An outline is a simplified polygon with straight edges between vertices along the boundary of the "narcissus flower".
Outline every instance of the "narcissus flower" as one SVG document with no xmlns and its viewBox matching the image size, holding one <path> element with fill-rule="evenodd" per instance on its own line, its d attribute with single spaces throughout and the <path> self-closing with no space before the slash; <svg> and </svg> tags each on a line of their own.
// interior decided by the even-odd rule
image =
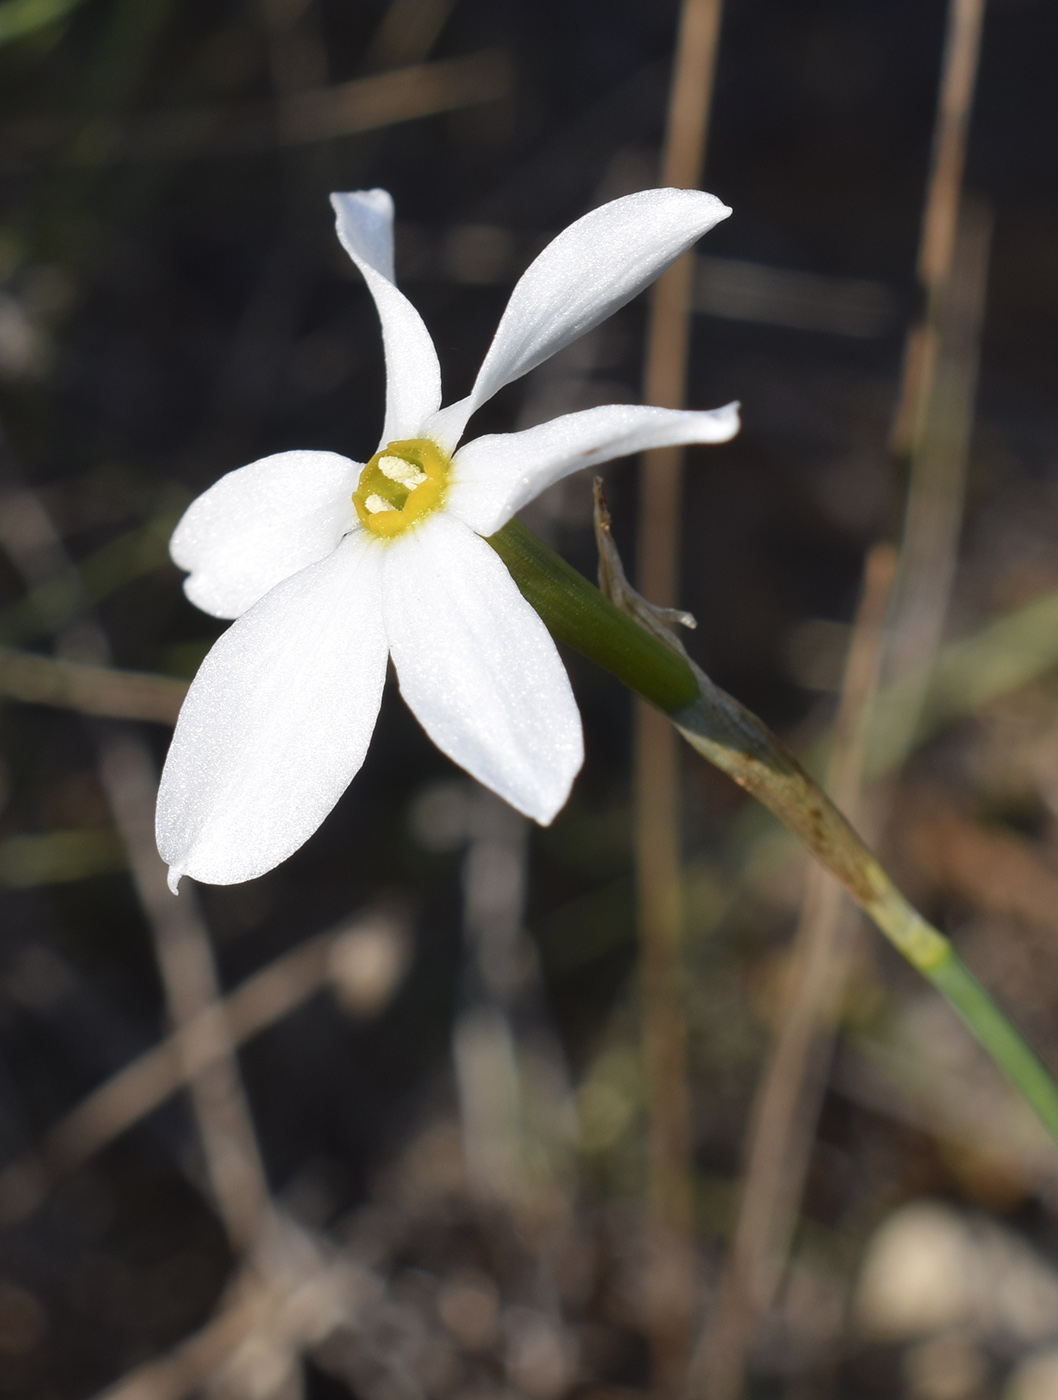
<svg viewBox="0 0 1058 1400">
<path fill-rule="evenodd" d="M 361 766 L 374 730 L 390 656 L 404 698 L 430 737 L 449 757 L 528 816 L 547 824 L 563 805 L 584 757 L 580 719 L 564 668 L 548 632 L 486 539 L 546 487 L 575 471 L 650 447 L 728 440 L 738 429 L 737 405 L 702 413 L 623 405 L 574 412 L 523 432 L 485 436 L 458 446 L 470 417 L 481 404 L 623 306 L 730 210 L 711 195 L 691 190 L 657 189 L 620 198 L 579 219 L 546 247 L 517 283 L 469 396 L 442 410 L 438 357 L 424 323 L 393 281 L 392 198 L 379 190 L 332 195 L 339 239 L 367 282 L 381 321 L 387 373 L 385 421 L 379 449 L 366 465 L 323 451 L 287 451 L 233 471 L 194 501 L 177 526 L 170 547 L 192 602 L 215 617 L 237 619 L 207 655 L 184 702 L 162 777 L 157 810 L 157 840 L 175 891 L 182 874 L 223 885 L 262 875 L 298 849 L 321 824 Z"/>
</svg>

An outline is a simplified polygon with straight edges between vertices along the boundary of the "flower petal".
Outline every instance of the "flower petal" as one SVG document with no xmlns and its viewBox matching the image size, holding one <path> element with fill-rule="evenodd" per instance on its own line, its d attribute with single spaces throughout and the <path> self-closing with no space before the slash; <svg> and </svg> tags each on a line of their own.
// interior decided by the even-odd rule
<svg viewBox="0 0 1058 1400">
<path fill-rule="evenodd" d="M 523 813 L 546 825 L 564 804 L 584 757 L 580 717 L 559 654 L 540 618 L 523 598 L 502 562 L 490 547 L 453 517 L 439 513 L 418 530 L 410 532 L 386 550 L 383 580 L 383 607 L 391 650 L 403 696 L 433 741 L 453 760 Z"/>
<path fill-rule="evenodd" d="M 274 455 L 228 473 L 194 501 L 181 518 L 170 541 L 170 554 L 177 566 L 191 571 L 183 586 L 187 596 L 198 608 L 219 618 L 237 618 L 279 582 L 329 554 L 357 521 L 351 500 L 362 466 L 332 452 L 294 451 Z"/>
<path fill-rule="evenodd" d="M 381 548 L 360 531 L 346 538 L 330 556 L 279 584 L 220 638 L 203 662 L 183 706 L 163 772 L 157 806 L 157 839 L 174 891 L 182 873 L 215 885 L 235 883 L 266 873 L 300 847 L 324 820 L 363 762 L 375 724 L 384 683 L 387 651 L 381 611 Z"/>
<path fill-rule="evenodd" d="M 488 536 L 503 526 L 519 509 L 548 486 L 573 472 L 642 450 L 679 444 L 724 442 L 736 434 L 739 427 L 738 405 L 734 403 L 713 411 L 694 412 L 633 405 L 603 406 L 567 415 L 518 433 L 483 436 L 464 445 L 453 459 L 453 480 L 447 496 L 449 510 L 479 534 Z"/>
<path fill-rule="evenodd" d="M 440 369 L 433 342 L 418 312 L 395 285 L 393 259 L 393 200 L 383 189 L 331 194 L 339 240 L 363 275 L 376 304 L 381 323 L 386 362 L 387 384 L 386 413 L 380 448 L 391 441 L 419 437 L 426 421 L 437 410 L 441 401 Z"/>
<path fill-rule="evenodd" d="M 542 251 L 516 284 L 469 397 L 437 414 L 427 431 L 450 450 L 456 445 L 471 414 L 507 383 L 519 378 L 625 305 L 709 229 L 732 212 L 715 197 L 701 191 L 671 188 L 641 191 L 602 205 L 569 226 Z"/>
</svg>

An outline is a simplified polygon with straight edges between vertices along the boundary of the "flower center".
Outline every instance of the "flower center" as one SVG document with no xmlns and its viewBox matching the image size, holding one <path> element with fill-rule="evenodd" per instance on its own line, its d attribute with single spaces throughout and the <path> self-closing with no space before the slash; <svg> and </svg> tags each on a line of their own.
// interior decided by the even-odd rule
<svg viewBox="0 0 1058 1400">
<path fill-rule="evenodd" d="M 352 498 L 360 521 L 368 529 L 382 537 L 395 536 L 435 509 L 442 501 L 450 470 L 450 459 L 433 441 L 422 438 L 389 443 L 364 466 Z"/>
</svg>

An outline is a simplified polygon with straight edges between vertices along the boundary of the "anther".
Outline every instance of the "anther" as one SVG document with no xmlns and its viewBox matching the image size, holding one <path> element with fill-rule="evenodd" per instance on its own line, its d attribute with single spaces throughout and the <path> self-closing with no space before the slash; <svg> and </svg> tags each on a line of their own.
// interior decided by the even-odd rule
<svg viewBox="0 0 1058 1400">
<path fill-rule="evenodd" d="M 396 507 L 376 493 L 368 496 L 364 503 L 367 510 L 373 514 L 378 512 L 395 511 Z"/>
<path fill-rule="evenodd" d="M 379 469 L 386 477 L 411 489 L 425 480 L 428 474 L 413 463 L 393 455 L 383 455 L 378 460 Z"/>
</svg>

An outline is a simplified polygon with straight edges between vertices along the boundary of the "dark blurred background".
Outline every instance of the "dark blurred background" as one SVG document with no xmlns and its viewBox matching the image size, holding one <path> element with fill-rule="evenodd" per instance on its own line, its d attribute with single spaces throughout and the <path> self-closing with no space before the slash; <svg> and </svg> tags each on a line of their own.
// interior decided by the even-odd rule
<svg viewBox="0 0 1058 1400">
<path fill-rule="evenodd" d="M 0 5 L 0 422 L 5 490 L 44 513 L 68 557 L 64 575 L 35 574 L 23 516 L 0 527 L 0 644 L 42 654 L 94 617 L 117 667 L 187 679 L 221 628 L 185 601 L 165 541 L 188 500 L 230 469 L 285 448 L 329 448 L 363 461 L 375 448 L 384 393 L 380 338 L 371 299 L 334 238 L 329 191 L 384 185 L 397 202 L 397 275 L 436 338 L 449 400 L 466 393 L 515 278 L 550 236 L 597 203 L 656 183 L 677 17 L 675 0 L 181 0 L 4 0 Z M 239 1053 L 247 1094 L 276 1208 L 354 1279 L 333 1322 L 156 1395 L 496 1397 L 618 1393 L 648 1384 L 642 1297 L 643 1081 L 639 1062 L 629 776 L 631 704 L 614 680 L 568 657 L 585 724 L 588 758 L 569 805 L 549 830 L 525 830 L 435 751 L 390 686 L 366 767 L 317 836 L 264 879 L 199 894 L 226 991 L 325 933 L 322 969 Z M 829 723 L 866 547 L 892 530 L 900 503 L 886 448 L 908 324 L 921 312 L 915 269 L 945 19 L 942 0 L 727 0 L 704 185 L 735 210 L 699 247 L 689 406 L 743 401 L 744 430 L 733 443 L 688 453 L 682 603 L 699 618 L 691 654 L 803 753 Z M 860 945 L 786 1285 L 757 1340 L 751 1380 L 761 1395 L 975 1397 L 1058 1397 L 1058 1197 L 1049 1149 L 911 975 L 868 938 Z M 150 936 L 99 772 L 99 720 L 14 697 L 0 711 L 0 1164 L 22 1165 L 84 1096 L 159 1041 L 167 1020 Z M 995 218 L 952 638 L 1058 589 L 1058 189 L 1058 11 L 1045 0 L 988 0 L 965 183 Z M 16 1400 L 88 1397 L 207 1324 L 237 1270 L 185 1096 L 178 1092 L 122 1130 L 53 1158 L 31 1210 L 10 1195 L 0 1242 L 0 1395 Z M 1046 1052 L 1058 1053 L 1058 716 L 1048 613 L 1033 675 L 942 730 L 895 778 L 886 855 L 908 892 L 960 945 Z M 804 865 L 724 778 L 687 759 L 685 806 L 696 1184 L 704 1307 L 730 1230 L 749 1104 L 772 1032 Z M 481 410 L 479 431 L 505 431 L 582 407 L 639 398 L 646 317 L 643 298 Z M 573 477 L 533 505 L 526 519 L 593 577 L 590 480 Z M 632 564 L 637 468 L 626 461 L 605 473 L 618 541 Z M 495 935 L 518 966 L 514 994 L 488 1002 L 487 941 Z M 145 722 L 136 730 L 160 765 L 170 729 Z"/>
</svg>

